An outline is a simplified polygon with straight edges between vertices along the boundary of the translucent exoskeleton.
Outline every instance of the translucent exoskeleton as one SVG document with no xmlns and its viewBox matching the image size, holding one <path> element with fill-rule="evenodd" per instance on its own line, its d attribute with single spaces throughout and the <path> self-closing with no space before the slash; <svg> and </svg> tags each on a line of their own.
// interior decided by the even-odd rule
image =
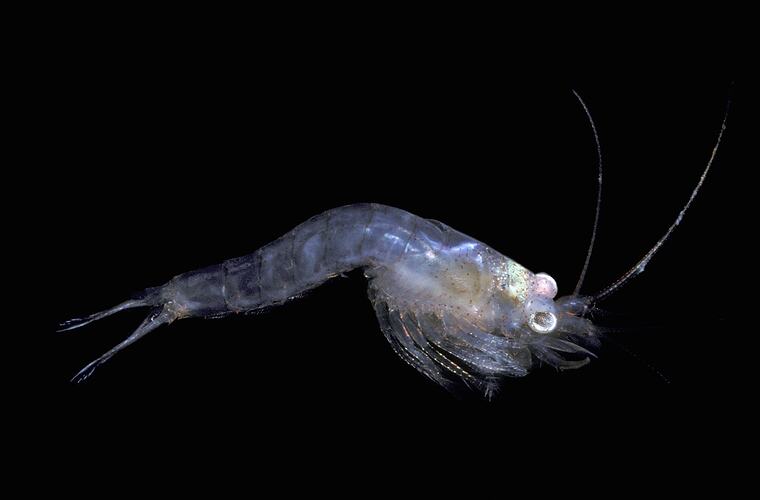
<svg viewBox="0 0 760 500">
<path fill-rule="evenodd" d="M 401 209 L 375 204 L 358 204 L 335 208 L 309 219 L 280 238 L 249 255 L 179 275 L 164 285 L 147 289 L 138 296 L 105 311 L 65 323 L 62 330 L 74 329 L 128 308 L 151 307 L 152 311 L 132 335 L 81 370 L 72 380 L 79 382 L 88 378 L 99 365 L 152 330 L 178 319 L 193 317 L 215 317 L 254 311 L 283 303 L 343 273 L 360 267 L 367 278 L 369 295 L 383 333 L 397 354 L 412 366 L 443 387 L 453 390 L 463 384 L 489 396 L 504 377 L 526 376 L 537 361 L 561 369 L 576 369 L 588 363 L 599 337 L 599 329 L 588 318 L 588 313 L 596 304 L 640 273 L 678 224 L 703 183 L 717 151 L 726 122 L 727 110 L 709 161 L 685 206 L 662 238 L 625 275 L 595 295 L 580 295 L 580 288 L 591 256 L 601 200 L 602 167 L 599 141 L 589 111 L 581 100 L 595 136 L 599 158 L 599 178 L 596 219 L 585 264 L 574 293 L 555 299 L 559 287 L 551 275 L 535 273 L 479 241 L 437 221 L 416 216 Z"/>
</svg>

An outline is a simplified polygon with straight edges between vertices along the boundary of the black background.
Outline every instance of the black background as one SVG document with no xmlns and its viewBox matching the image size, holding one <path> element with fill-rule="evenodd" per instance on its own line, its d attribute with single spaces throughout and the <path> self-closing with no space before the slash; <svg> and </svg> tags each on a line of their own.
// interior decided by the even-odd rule
<svg viewBox="0 0 760 500">
<path fill-rule="evenodd" d="M 399 42 L 389 32 L 351 41 L 326 33 L 268 38 L 220 29 L 149 37 L 135 28 L 112 34 L 71 32 L 42 50 L 41 77 L 32 88 L 42 104 L 38 122 L 48 139 L 30 154 L 51 164 L 44 195 L 50 210 L 39 229 L 50 241 L 44 261 L 46 303 L 34 335 L 36 368 L 27 375 L 25 398 L 36 415 L 55 415 L 39 428 L 105 438 L 142 433 L 184 440 L 256 442 L 264 432 L 329 445 L 334 437 L 388 430 L 399 445 L 415 436 L 454 441 L 495 428 L 506 434 L 534 426 L 584 434 L 608 425 L 612 434 L 632 432 L 631 422 L 664 430 L 690 415 L 734 410 L 736 382 L 737 337 L 747 319 L 734 309 L 744 288 L 740 260 L 746 199 L 736 195 L 744 167 L 735 152 L 744 117 L 741 80 L 731 89 L 732 72 L 667 74 L 636 69 L 580 78 L 569 75 L 533 78 L 493 47 L 421 40 Z M 67 334 L 54 333 L 57 322 L 110 307 L 145 287 L 162 284 L 177 274 L 251 252 L 322 210 L 357 202 L 385 203 L 440 221 L 483 241 L 534 271 L 546 271 L 559 281 L 560 295 L 571 292 L 580 271 L 590 235 L 595 198 L 596 154 L 590 126 L 571 89 L 581 93 L 596 120 L 605 160 L 604 193 L 598 239 L 584 291 L 597 292 L 635 263 L 667 229 L 689 196 L 713 148 L 730 92 L 735 100 L 721 149 L 704 187 L 682 224 L 641 276 L 603 304 L 607 323 L 620 327 L 589 367 L 561 374 L 542 367 L 524 379 L 507 381 L 495 402 L 452 398 L 395 356 L 379 330 L 359 272 L 327 284 L 301 299 L 262 314 L 215 320 L 184 320 L 160 329 L 112 359 L 82 385 L 67 382 L 80 368 L 128 335 L 146 313 L 135 309 Z M 443 435 L 437 426 L 459 429 Z"/>
</svg>

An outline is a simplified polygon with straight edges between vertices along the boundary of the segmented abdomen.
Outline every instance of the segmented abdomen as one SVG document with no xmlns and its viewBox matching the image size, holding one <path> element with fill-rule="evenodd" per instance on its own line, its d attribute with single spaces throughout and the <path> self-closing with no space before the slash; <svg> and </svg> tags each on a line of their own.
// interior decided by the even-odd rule
<svg viewBox="0 0 760 500">
<path fill-rule="evenodd" d="M 279 303 L 317 286 L 332 276 L 360 267 L 393 265 L 409 254 L 434 251 L 444 243 L 444 234 L 436 224 L 402 210 L 378 204 L 356 204 L 330 210 L 308 220 L 277 240 L 244 257 L 228 260 L 222 264 L 224 276 L 224 298 L 230 310 L 245 311 Z"/>
</svg>

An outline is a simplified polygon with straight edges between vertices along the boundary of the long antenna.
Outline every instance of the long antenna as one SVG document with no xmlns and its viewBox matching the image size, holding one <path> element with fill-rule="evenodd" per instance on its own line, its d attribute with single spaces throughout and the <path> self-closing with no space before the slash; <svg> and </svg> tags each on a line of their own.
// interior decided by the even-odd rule
<svg viewBox="0 0 760 500">
<path fill-rule="evenodd" d="M 602 180 L 603 168 L 601 148 L 600 143 L 595 125 L 591 115 L 586 105 L 578 93 L 574 90 L 571 90 L 579 101 L 583 108 L 587 116 L 592 129 L 597 149 L 598 177 L 597 197 L 596 204 L 595 215 L 592 233 L 586 257 L 585 262 L 572 295 L 578 295 L 587 271 L 595 242 L 600 213 L 602 190 Z"/>
<path fill-rule="evenodd" d="M 687 202 L 673 223 L 662 238 L 647 252 L 641 260 L 624 274 L 623 276 L 593 297 L 591 302 L 597 302 L 605 298 L 625 284 L 634 277 L 643 272 L 646 266 L 651 259 L 669 237 L 674 230 L 680 223 L 684 215 L 699 191 L 711 167 L 721 141 L 723 133 L 726 127 L 726 123 L 731 101 L 729 96 L 726 106 L 720 130 L 716 142 L 706 166 L 699 180 Z"/>
</svg>

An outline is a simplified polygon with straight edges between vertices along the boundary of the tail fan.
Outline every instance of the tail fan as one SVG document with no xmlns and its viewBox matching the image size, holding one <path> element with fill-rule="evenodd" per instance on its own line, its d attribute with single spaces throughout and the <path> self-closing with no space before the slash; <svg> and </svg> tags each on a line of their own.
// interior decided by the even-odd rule
<svg viewBox="0 0 760 500">
<path fill-rule="evenodd" d="M 143 322 L 129 337 L 92 362 L 87 365 L 74 376 L 71 381 L 76 383 L 80 383 L 90 377 L 96 368 L 107 361 L 118 352 L 130 345 L 151 331 L 164 324 L 168 324 L 176 318 L 176 314 L 164 308 L 154 310 Z M 118 306 L 106 312 L 103 317 L 118 311 L 114 311 L 121 306 Z M 86 323 L 76 325 L 70 328 L 76 328 Z M 87 321 L 88 322 L 100 318 L 94 318 Z"/>
</svg>

